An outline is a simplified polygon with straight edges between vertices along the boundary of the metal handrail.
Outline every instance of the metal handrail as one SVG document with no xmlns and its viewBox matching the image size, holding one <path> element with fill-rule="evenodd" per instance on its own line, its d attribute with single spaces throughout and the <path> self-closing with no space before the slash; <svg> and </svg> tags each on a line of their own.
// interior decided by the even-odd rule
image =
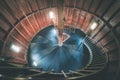
<svg viewBox="0 0 120 80">
<path fill-rule="evenodd" d="M 105 56 L 106 59 L 106 61 L 104 64 L 99 70 L 97 70 L 90 73 L 81 76 L 77 76 L 77 77 L 75 76 L 75 77 L 70 77 L 69 79 L 78 79 L 78 78 L 87 77 L 87 76 L 94 75 L 94 74 L 98 73 L 104 69 L 108 61 L 108 57 L 107 57 L 107 54 L 105 54 L 105 52 L 103 53 L 101 52 L 101 54 L 103 54 Z M 86 46 L 87 47 L 90 53 L 90 56 L 92 56 L 91 58 L 94 58 L 93 54 L 96 54 L 96 53 L 93 53 L 93 51 L 91 50 L 91 48 L 89 47 L 89 45 L 86 44 L 85 40 L 87 38 L 91 40 L 91 42 L 93 43 L 92 40 L 87 36 L 84 38 L 84 42 L 83 42 Z M 86 70 L 89 66 L 92 61 L 92 59 L 91 59 L 91 61 L 87 67 Z M 97 46 L 99 47 L 98 45 L 96 45 L 96 48 Z M 91 54 L 92 54 L 92 55 Z M 80 70 L 81 71 L 81 70 Z M 87 71 L 87 70 L 86 71 Z"/>
<path fill-rule="evenodd" d="M 107 62 L 108 58 L 106 56 L 105 59 L 106 57 L 106 61 L 103 65 L 103 67 L 101 67 L 101 68 L 97 70 L 93 70 L 91 73 L 85 74 L 80 71 L 82 71 L 86 71 L 87 73 L 87 70 L 86 69 L 90 67 L 88 66 L 92 64 L 90 63 L 92 63 L 95 56 L 92 55 L 97 53 L 93 53 L 93 51 L 90 47 L 85 41 L 86 39 L 90 39 L 91 44 L 92 44 L 92 40 L 88 37 L 87 36 L 83 39 L 82 43 L 88 48 L 90 55 L 90 59 L 87 65 L 87 66 L 82 69 L 81 69 L 78 71 L 74 71 L 73 73 L 73 71 L 70 73 L 64 73 L 64 72 L 63 70 L 61 74 L 57 73 L 59 74 L 55 73 L 50 73 L 48 74 L 59 75 L 64 75 L 66 79 L 76 79 L 89 76 L 93 75 L 97 73 L 98 73 L 103 70 Z M 27 67 L 23 67 L 25 68 L 21 67 L 21 68 L 19 66 L 18 69 L 29 69 L 32 70 L 33 68 L 33 72 L 35 70 L 37 70 L 37 68 Z M 82 76 L 74 76 L 72 77 L 71 75 L 71 77 L 68 75 L 75 74 L 76 73 L 83 74 Z M 107 56 L 105 53 L 102 55 Z M 41 69 L 39 72 L 42 73 Z M 4 67 L 2 68 L 6 68 L 8 67 Z M 10 67 L 8 68 L 12 68 L 14 67 Z M 97 46 L 99 47 L 100 46 L 96 45 Z M 102 51 L 104 49 L 103 47 Z M 88 41 L 88 43 L 89 43 L 89 42 Z M 16 67 L 15 66 L 15 68 L 16 68 Z"/>
</svg>

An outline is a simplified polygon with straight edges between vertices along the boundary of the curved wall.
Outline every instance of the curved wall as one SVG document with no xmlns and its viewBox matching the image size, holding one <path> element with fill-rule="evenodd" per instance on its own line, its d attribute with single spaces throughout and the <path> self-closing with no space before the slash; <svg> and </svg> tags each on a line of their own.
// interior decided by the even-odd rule
<svg viewBox="0 0 120 80">
<path fill-rule="evenodd" d="M 22 63 L 26 64 L 26 50 L 30 41 L 36 33 L 37 32 L 41 29 L 49 25 L 54 24 L 55 24 L 57 28 L 57 18 L 58 18 L 56 5 L 57 7 L 57 0 L 51 0 L 53 1 L 47 0 L 3 0 L 5 1 L 0 1 L 0 41 L 1 55 L 4 56 L 11 56 L 14 58 L 9 61 L 20 63 Z M 113 72 L 119 71 L 117 66 L 120 65 L 118 63 L 120 55 L 120 36 L 119 38 L 120 32 L 120 1 L 118 0 L 65 0 L 65 5 L 64 10 L 65 16 L 64 20 L 66 26 L 76 26 L 82 30 L 87 34 L 93 39 L 95 40 L 96 44 L 102 45 L 104 50 L 108 54 L 109 58 L 109 62 L 113 64 L 108 64 L 112 66 L 113 67 L 109 67 L 110 71 L 112 68 Z M 19 53 L 12 52 L 10 49 L 10 46 L 12 43 L 21 46 L 22 51 Z M 96 20 L 99 24 L 97 28 L 93 31 L 89 30 L 91 25 Z M 55 19 L 51 20 L 48 14 L 51 9 L 55 14 Z"/>
</svg>

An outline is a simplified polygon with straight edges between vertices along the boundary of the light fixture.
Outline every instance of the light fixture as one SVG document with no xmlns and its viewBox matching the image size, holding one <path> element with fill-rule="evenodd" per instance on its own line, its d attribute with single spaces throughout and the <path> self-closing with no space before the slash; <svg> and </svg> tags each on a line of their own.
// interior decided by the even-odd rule
<svg viewBox="0 0 120 80">
<path fill-rule="evenodd" d="M 36 66 L 37 66 L 37 64 L 34 60 L 33 65 Z"/>
<path fill-rule="evenodd" d="M 52 29 L 52 34 L 58 34 L 56 29 Z"/>
<path fill-rule="evenodd" d="M 93 22 L 90 28 L 91 30 L 95 30 L 98 25 L 98 23 L 97 22 Z"/>
<path fill-rule="evenodd" d="M 20 47 L 14 44 L 12 44 L 10 49 L 13 51 L 18 53 L 18 51 L 19 53 L 21 49 L 20 48 Z"/>
<path fill-rule="evenodd" d="M 32 79 L 32 77 L 28 77 L 28 79 Z"/>
<path fill-rule="evenodd" d="M 4 75 L 0 74 L 0 78 L 1 77 Z"/>
<path fill-rule="evenodd" d="M 54 18 L 54 14 L 51 10 L 49 13 L 50 19 L 53 19 Z"/>
</svg>

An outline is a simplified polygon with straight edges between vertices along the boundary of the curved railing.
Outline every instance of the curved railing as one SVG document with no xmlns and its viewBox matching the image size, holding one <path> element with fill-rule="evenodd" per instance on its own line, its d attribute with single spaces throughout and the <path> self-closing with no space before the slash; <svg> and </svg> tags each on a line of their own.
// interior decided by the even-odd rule
<svg viewBox="0 0 120 80">
<path fill-rule="evenodd" d="M 81 78 L 94 75 L 97 73 L 101 72 L 105 67 L 107 63 L 108 59 L 106 54 L 99 48 L 101 47 L 99 47 L 95 44 L 94 44 L 90 38 L 86 37 L 85 37 L 83 41 L 83 44 L 86 45 L 86 46 L 88 49 L 90 53 L 91 58 L 90 56 L 90 62 L 89 63 L 85 68 L 78 71 L 70 71 L 70 72 L 75 74 L 72 76 L 71 75 L 66 79 L 71 80 L 72 80 Z"/>
<path fill-rule="evenodd" d="M 61 73 L 54 73 L 54 71 L 45 72 L 41 70 L 38 68 L 24 67 L 26 66 L 20 67 L 9 67 L 11 71 L 11 69 L 16 70 L 16 69 L 22 71 L 23 71 L 24 76 L 23 74 L 23 76 L 16 77 L 16 79 L 18 78 L 18 80 L 19 80 L 19 78 L 28 79 L 34 77 L 36 79 L 40 79 L 38 78 L 42 79 L 40 80 L 45 80 L 46 78 L 48 75 L 49 77 L 52 76 L 52 78 L 55 78 L 54 80 L 74 80 L 78 79 L 87 78 L 87 77 L 95 75 L 100 72 L 104 70 L 102 69 L 104 69 L 106 65 L 108 60 L 107 56 L 104 52 L 98 45 L 94 44 L 92 40 L 90 38 L 86 37 L 85 37 L 82 43 L 88 48 L 90 54 L 90 58 L 88 63 L 87 66 L 86 66 L 82 69 L 75 71 L 70 70 L 69 73 L 65 73 L 64 71 L 61 71 Z M 32 72 L 36 72 L 36 73 L 31 75 L 29 74 L 24 74 L 24 70 L 26 70 L 28 73 L 32 71 Z M 8 68 L 8 67 L 3 67 L 3 69 Z M 57 77 L 56 76 L 60 78 L 60 79 L 56 78 Z M 6 75 L 5 77 L 7 77 Z M 46 76 L 46 77 L 45 77 L 43 76 Z M 43 79 L 43 78 L 44 77 L 45 78 Z"/>
</svg>

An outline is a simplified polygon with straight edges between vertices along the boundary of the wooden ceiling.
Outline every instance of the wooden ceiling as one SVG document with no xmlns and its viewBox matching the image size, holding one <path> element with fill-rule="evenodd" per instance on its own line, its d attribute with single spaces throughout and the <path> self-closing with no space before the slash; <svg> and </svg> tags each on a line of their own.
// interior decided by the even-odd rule
<svg viewBox="0 0 120 80">
<path fill-rule="evenodd" d="M 30 42 L 36 33 L 47 26 L 52 24 L 56 26 L 57 29 L 58 25 L 58 11 L 56 6 L 59 4 L 57 0 L 0 0 L 0 48 L 1 56 L 6 56 L 11 57 L 13 58 L 8 61 L 13 62 L 14 62 L 26 64 L 27 63 L 26 56 L 27 49 L 29 45 Z M 120 0 L 65 0 L 64 7 L 64 28 L 66 28 L 69 26 L 76 27 L 74 28 L 79 28 L 85 32 L 90 38 L 94 40 L 95 44 L 102 45 L 103 49 L 105 50 L 109 57 L 109 61 L 114 61 L 119 60 L 119 58 L 120 52 L 119 54 L 120 46 L 120 5 Z M 13 44 L 18 45 L 21 49 L 22 50 L 18 53 L 11 51 L 10 48 L 11 44 Z M 95 21 L 99 22 L 98 23 L 98 27 L 94 30 L 90 30 L 90 28 L 91 24 Z M 55 17 L 52 19 L 50 19 L 49 12 L 53 10 Z"/>
</svg>

